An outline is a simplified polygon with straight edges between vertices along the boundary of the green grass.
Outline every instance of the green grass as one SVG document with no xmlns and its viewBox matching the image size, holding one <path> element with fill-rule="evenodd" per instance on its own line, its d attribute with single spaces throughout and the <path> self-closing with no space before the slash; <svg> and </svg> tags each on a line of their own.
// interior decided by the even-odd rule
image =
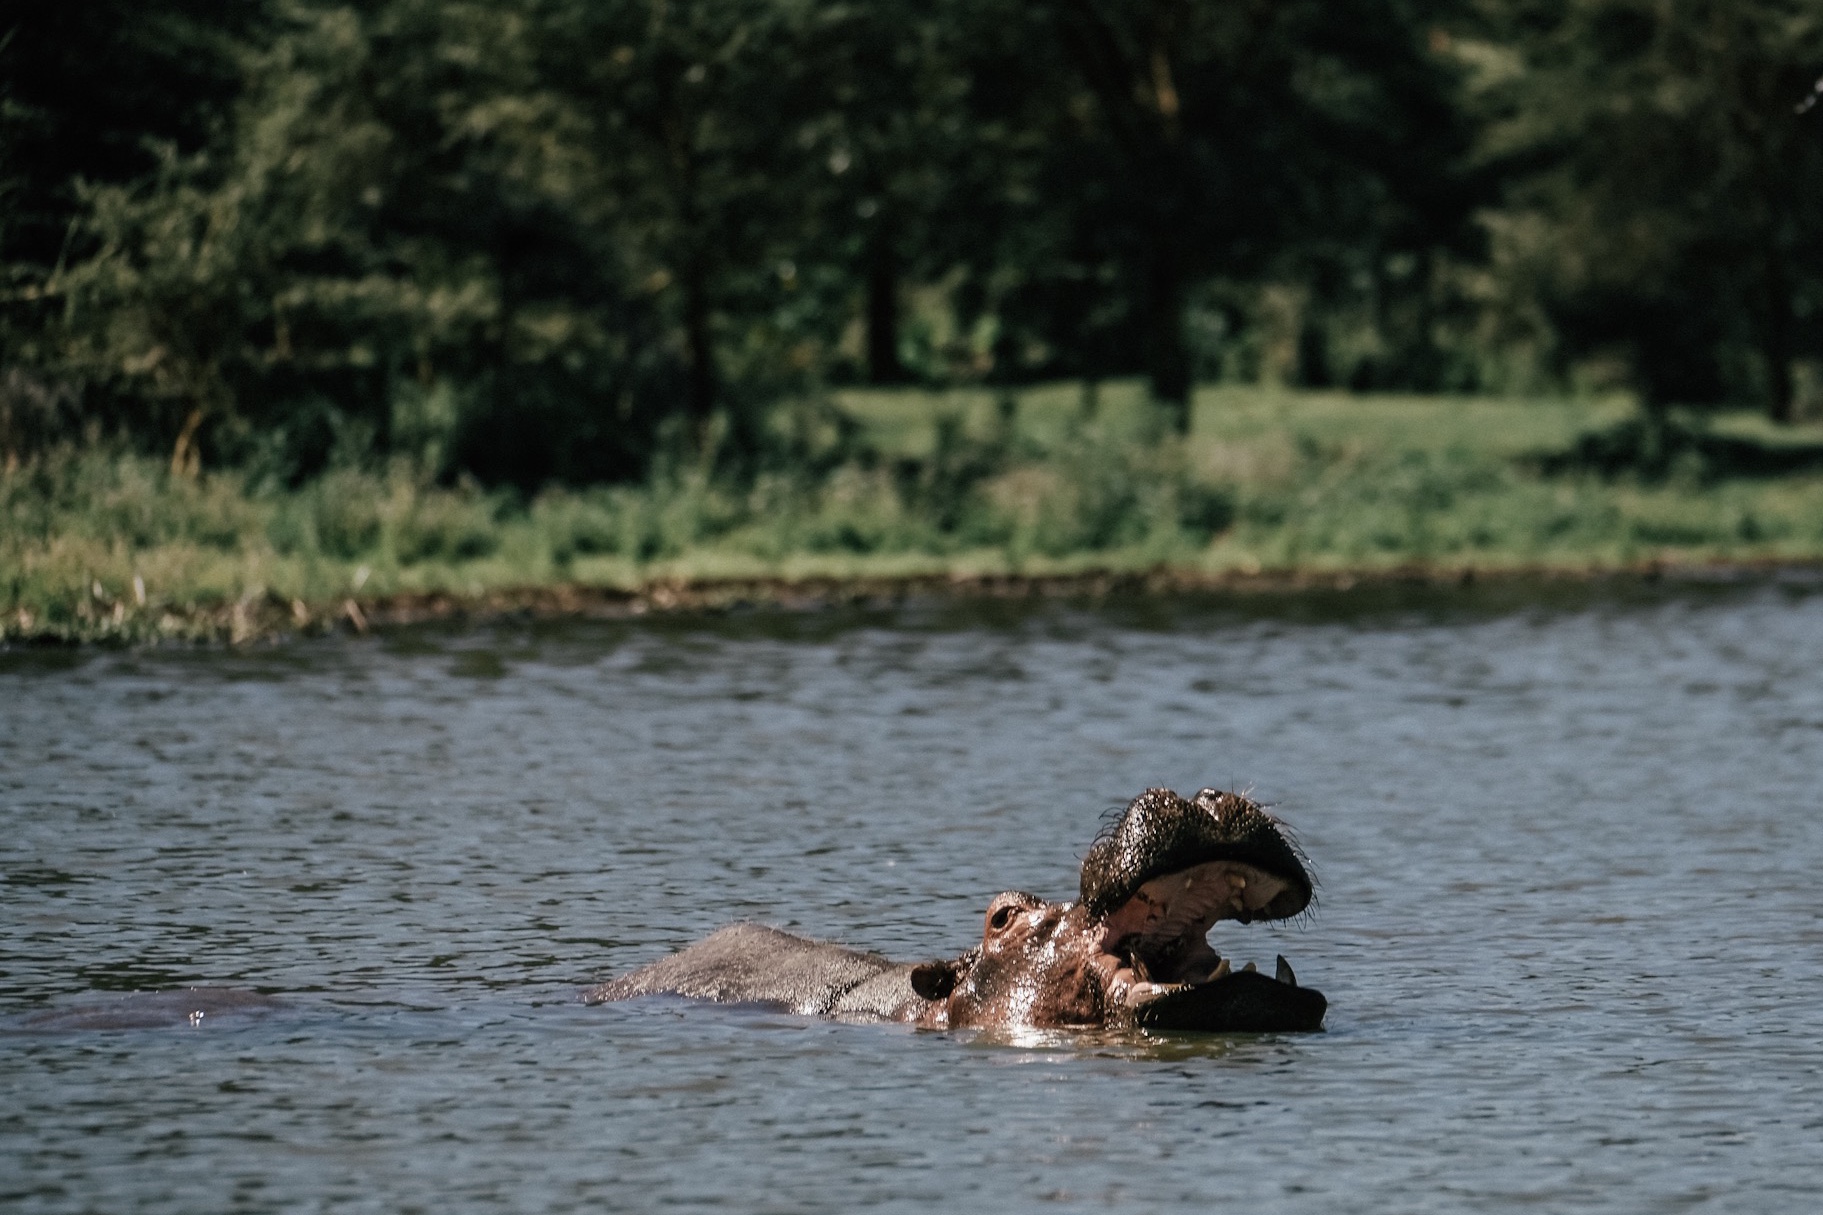
<svg viewBox="0 0 1823 1215">
<path fill-rule="evenodd" d="M 1823 560 L 1823 428 L 1776 430 L 1748 415 L 1725 415 L 1643 432 L 1626 401 L 1359 396 L 1226 387 L 1199 392 L 1189 438 L 1169 437 L 1134 383 L 1103 384 L 1091 413 L 1077 384 L 1041 386 L 1010 400 L 992 392 L 857 391 L 839 395 L 830 408 L 781 410 L 771 469 L 737 486 L 682 466 L 639 486 L 547 491 L 527 503 L 508 493 L 430 485 L 407 467 L 337 470 L 297 491 L 254 486 L 233 470 L 172 480 L 157 461 L 95 449 L 55 451 L 0 477 L 0 636 L 85 639 L 252 635 L 285 627 L 320 627 L 356 601 L 435 592 L 481 601 L 508 591 L 566 586 L 635 590 L 658 583 L 1012 573 L 1036 576 L 1167 568 L 1187 578 L 1522 570 L 1582 572 L 1663 563 Z"/>
</svg>

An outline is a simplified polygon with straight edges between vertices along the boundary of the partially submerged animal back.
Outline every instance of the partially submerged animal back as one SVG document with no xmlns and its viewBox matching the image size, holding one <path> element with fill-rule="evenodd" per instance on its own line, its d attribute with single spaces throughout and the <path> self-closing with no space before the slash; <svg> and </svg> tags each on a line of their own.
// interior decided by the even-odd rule
<svg viewBox="0 0 1823 1215">
<path fill-rule="evenodd" d="M 909 982 L 910 967 L 894 963 L 881 955 L 850 950 L 753 923 L 738 923 L 721 929 L 678 953 L 584 992 L 584 1002 L 597 1003 L 655 994 L 670 994 L 707 1001 L 772 1005 L 802 1014 L 889 1017 L 913 995 Z"/>
</svg>

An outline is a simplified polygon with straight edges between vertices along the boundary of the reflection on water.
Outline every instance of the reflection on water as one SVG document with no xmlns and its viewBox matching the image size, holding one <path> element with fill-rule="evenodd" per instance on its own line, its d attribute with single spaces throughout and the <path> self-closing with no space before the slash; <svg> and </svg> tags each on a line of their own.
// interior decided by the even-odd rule
<svg viewBox="0 0 1823 1215">
<path fill-rule="evenodd" d="M 11 1024 L 134 989 L 221 985 L 277 995 L 282 1007 L 154 1029 L 0 1033 L 0 1202 L 10 1211 L 712 1208 L 1202 1209 L 1225 1200 L 1293 1210 L 1696 1209 L 1809 1211 L 1823 1185 L 1823 906 L 1813 888 L 1823 857 L 1816 779 L 1823 766 L 1823 598 L 1802 585 L 1340 595 L 1276 601 L 1140 600 L 1099 605 L 1001 603 L 398 634 L 255 650 L 0 654 L 0 1015 Z M 1294 925 L 1218 929 L 1215 945 L 1241 961 L 1283 953 L 1332 1003 L 1325 1035 L 1253 1038 L 943 1035 L 661 1000 L 582 1008 L 575 990 L 742 917 L 908 957 L 941 956 L 975 940 L 988 898 L 1009 887 L 1065 898 L 1102 813 L 1149 784 L 1249 786 L 1294 825 L 1320 877 L 1319 911 Z"/>
</svg>

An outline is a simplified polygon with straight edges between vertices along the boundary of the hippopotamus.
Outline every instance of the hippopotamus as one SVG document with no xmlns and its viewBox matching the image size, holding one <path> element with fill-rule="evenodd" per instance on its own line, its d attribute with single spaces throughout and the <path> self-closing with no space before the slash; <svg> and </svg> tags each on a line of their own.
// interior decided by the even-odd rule
<svg viewBox="0 0 1823 1215">
<path fill-rule="evenodd" d="M 1282 824 L 1246 795 L 1206 788 L 1187 799 L 1168 789 L 1152 787 L 1139 795 L 1097 836 L 1081 865 L 1079 899 L 1054 903 L 1017 890 L 998 894 L 988 902 L 980 944 L 953 958 L 910 964 L 746 922 L 728 926 L 673 955 L 584 992 L 589 1004 L 663 993 L 709 1001 L 763 1004 L 806 1015 L 902 1022 L 929 1029 L 1154 1029 L 1222 1032 L 1319 1030 L 1328 1005 L 1320 992 L 1301 986 L 1281 955 L 1270 978 L 1250 964 L 1238 970 L 1207 944 L 1206 935 L 1218 920 L 1282 921 L 1302 914 L 1313 902 L 1313 882 Z"/>
</svg>

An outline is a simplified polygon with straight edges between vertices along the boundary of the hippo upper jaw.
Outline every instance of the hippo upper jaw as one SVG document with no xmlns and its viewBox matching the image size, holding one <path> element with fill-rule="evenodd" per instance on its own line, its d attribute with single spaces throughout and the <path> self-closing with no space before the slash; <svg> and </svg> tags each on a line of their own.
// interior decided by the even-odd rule
<svg viewBox="0 0 1823 1215">
<path fill-rule="evenodd" d="M 1099 834 L 1081 864 L 1080 878 L 1081 901 L 1091 914 L 1108 918 L 1142 893 L 1154 899 L 1172 894 L 1171 880 L 1193 875 L 1224 878 L 1230 885 L 1225 903 L 1212 894 L 1206 902 L 1220 917 L 1228 915 L 1244 920 L 1290 918 L 1307 909 L 1315 892 L 1301 855 L 1282 824 L 1246 795 L 1205 788 L 1188 800 L 1167 789 L 1153 787 L 1132 800 L 1120 816 Z M 1266 878 L 1268 885 L 1245 889 L 1247 880 Z"/>
</svg>

